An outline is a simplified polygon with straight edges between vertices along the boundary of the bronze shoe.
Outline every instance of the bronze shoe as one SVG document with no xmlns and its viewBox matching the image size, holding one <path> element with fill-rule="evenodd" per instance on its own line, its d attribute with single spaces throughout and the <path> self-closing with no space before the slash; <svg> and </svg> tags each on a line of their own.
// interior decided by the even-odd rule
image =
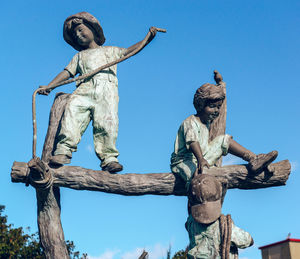
<svg viewBox="0 0 300 259">
<path fill-rule="evenodd" d="M 111 162 L 106 165 L 107 166 L 102 167 L 103 172 L 104 171 L 107 171 L 111 173 L 116 173 L 123 170 L 123 166 L 117 162 Z"/>
<path fill-rule="evenodd" d="M 251 171 L 255 172 L 259 172 L 261 171 L 270 164 L 277 158 L 278 154 L 278 152 L 276 151 L 272 151 L 266 154 L 260 154 L 256 155 L 256 157 L 250 160 L 248 165 Z"/>
<path fill-rule="evenodd" d="M 62 165 L 71 163 L 71 157 L 67 156 L 68 155 L 64 155 L 60 154 L 62 155 L 58 155 L 52 156 L 52 157 L 49 162 L 50 165 L 58 166 L 62 166 Z"/>
</svg>

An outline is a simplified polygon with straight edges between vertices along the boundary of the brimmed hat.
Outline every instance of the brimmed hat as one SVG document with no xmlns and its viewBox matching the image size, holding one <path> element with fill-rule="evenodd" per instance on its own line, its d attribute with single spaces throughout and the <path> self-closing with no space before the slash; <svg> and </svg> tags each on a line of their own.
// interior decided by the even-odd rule
<svg viewBox="0 0 300 259">
<path fill-rule="evenodd" d="M 189 200 L 189 204 L 192 216 L 197 222 L 205 224 L 209 224 L 215 221 L 220 217 L 221 213 L 222 203 L 222 199 L 226 192 L 226 185 L 222 186 L 220 182 L 213 176 L 205 174 L 201 174 L 194 177 L 191 183 L 190 187 Z"/>
<path fill-rule="evenodd" d="M 65 41 L 77 50 L 80 51 L 83 49 L 81 47 L 74 38 L 72 29 L 72 22 L 70 22 L 74 19 L 79 19 L 83 21 L 81 22 L 89 26 L 93 31 L 95 39 L 95 42 L 100 46 L 104 44 L 105 40 L 104 33 L 103 35 L 103 30 L 99 22 L 94 16 L 89 13 L 85 12 L 81 12 L 70 16 L 65 20 L 63 28 L 63 36 Z"/>
</svg>

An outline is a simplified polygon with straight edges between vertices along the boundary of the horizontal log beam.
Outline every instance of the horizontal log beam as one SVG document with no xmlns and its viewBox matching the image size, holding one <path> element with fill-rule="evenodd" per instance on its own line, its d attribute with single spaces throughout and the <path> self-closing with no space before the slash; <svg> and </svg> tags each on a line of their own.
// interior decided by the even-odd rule
<svg viewBox="0 0 300 259">
<path fill-rule="evenodd" d="M 171 173 L 128 174 L 111 174 L 105 171 L 97 171 L 76 166 L 64 166 L 57 169 L 50 169 L 53 176 L 53 182 L 54 186 L 65 187 L 78 190 L 87 190 L 118 194 L 130 196 L 133 195 L 143 195 L 147 194 L 162 195 L 174 195 L 181 196 L 186 195 L 183 181 L 178 177 Z M 254 189 L 285 185 L 291 170 L 291 166 L 288 160 L 284 160 L 270 165 L 270 171 L 264 171 L 256 176 L 249 173 L 246 165 L 233 165 L 216 168 L 204 169 L 204 173 L 216 176 L 219 180 L 228 180 L 228 189 Z M 27 163 L 21 162 L 14 162 L 11 173 L 11 178 L 12 182 L 20 182 L 25 183 L 30 170 Z"/>
</svg>

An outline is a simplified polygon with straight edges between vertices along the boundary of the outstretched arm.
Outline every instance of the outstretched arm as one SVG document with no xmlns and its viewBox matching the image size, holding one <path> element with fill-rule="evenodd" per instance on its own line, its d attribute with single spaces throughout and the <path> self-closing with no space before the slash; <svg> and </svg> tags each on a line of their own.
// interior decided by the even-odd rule
<svg viewBox="0 0 300 259">
<path fill-rule="evenodd" d="M 90 77 L 98 73 L 104 69 L 116 64 L 117 64 L 127 59 L 141 51 L 144 47 L 150 43 L 155 36 L 157 31 L 162 32 L 167 32 L 165 31 L 167 30 L 154 27 L 151 27 L 145 39 L 142 41 L 128 48 L 127 51 L 123 57 L 119 59 L 102 66 L 90 72 L 80 76 L 79 77 L 68 80 L 66 79 L 69 79 L 71 75 L 68 71 L 63 71 L 54 78 L 48 85 L 49 86 L 40 86 L 40 88 L 48 88 L 47 90 L 42 89 L 39 91 L 39 95 L 40 94 L 48 95 L 51 90 L 50 88 L 56 88 L 54 87 L 56 84 L 56 87 L 62 85 L 85 79 L 85 78 Z"/>
<path fill-rule="evenodd" d="M 151 34 L 145 45 L 140 50 L 140 51 L 153 40 L 156 35 L 157 31 L 157 28 L 153 27 L 150 27 L 149 31 Z M 126 56 L 133 52 L 134 51 L 138 48 L 139 48 L 143 41 L 141 41 L 129 47 L 126 52 L 125 55 Z M 138 53 L 137 51 L 136 55 Z"/>
<path fill-rule="evenodd" d="M 52 90 L 51 87 L 56 84 L 61 82 L 70 78 L 71 75 L 70 74 L 67 70 L 64 70 L 58 74 L 47 86 L 40 86 L 41 90 L 37 93 L 44 95 L 48 95 L 51 91 Z"/>
</svg>

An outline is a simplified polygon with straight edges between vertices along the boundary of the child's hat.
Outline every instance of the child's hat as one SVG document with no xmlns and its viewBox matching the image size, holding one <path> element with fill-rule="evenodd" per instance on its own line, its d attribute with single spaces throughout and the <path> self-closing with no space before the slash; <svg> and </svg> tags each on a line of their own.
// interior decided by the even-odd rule
<svg viewBox="0 0 300 259">
<path fill-rule="evenodd" d="M 105 40 L 103 30 L 99 22 L 94 16 L 87 12 L 81 12 L 70 16 L 65 20 L 63 28 L 63 36 L 66 42 L 79 51 L 82 50 L 81 48 L 74 38 L 73 34 L 72 25 L 72 20 L 77 19 L 82 20 L 82 23 L 86 24 L 93 29 L 94 36 L 95 38 L 95 42 L 100 46 L 104 44 Z"/>
<path fill-rule="evenodd" d="M 198 222 L 204 224 L 209 224 L 215 221 L 220 217 L 221 213 L 222 203 L 222 199 L 225 194 L 226 190 L 227 189 L 223 190 L 223 188 L 226 188 L 226 185 L 222 186 L 220 182 L 213 176 L 205 174 L 199 174 L 194 177 L 191 183 L 190 187 L 189 200 L 189 204 L 193 218 Z"/>
</svg>

